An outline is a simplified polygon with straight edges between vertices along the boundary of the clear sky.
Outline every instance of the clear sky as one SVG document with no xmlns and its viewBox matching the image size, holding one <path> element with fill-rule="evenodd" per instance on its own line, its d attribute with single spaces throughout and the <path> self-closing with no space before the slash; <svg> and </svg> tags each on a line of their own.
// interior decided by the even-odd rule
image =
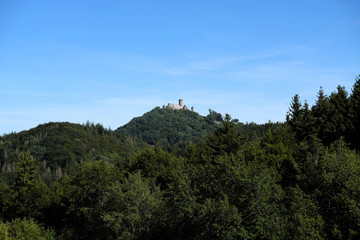
<svg viewBox="0 0 360 240">
<path fill-rule="evenodd" d="M 67 121 L 76 123 L 93 122 L 115 129 L 157 106 L 161 106 L 170 102 L 177 103 L 179 98 L 202 115 L 206 115 L 212 109 L 223 114 L 227 113 L 243 122 L 264 123 L 268 121 L 284 121 L 292 97 L 296 94 L 300 95 L 302 102 L 306 99 L 312 106 L 321 85 L 327 95 L 334 91 L 337 85 L 345 86 L 350 93 L 355 78 L 360 72 L 360 0 L 355 0 L 243 1 L 239 0 L 197 1 L 192 0 L 96 1 L 58 0 L 28 1 L 0 0 L 0 134 L 29 129 L 50 121 Z"/>
</svg>

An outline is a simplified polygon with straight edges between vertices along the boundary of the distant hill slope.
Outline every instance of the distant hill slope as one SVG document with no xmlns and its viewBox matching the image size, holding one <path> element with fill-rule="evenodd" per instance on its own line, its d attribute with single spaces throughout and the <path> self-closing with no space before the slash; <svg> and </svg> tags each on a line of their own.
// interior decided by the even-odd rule
<svg viewBox="0 0 360 240">
<path fill-rule="evenodd" d="M 152 110 L 144 114 L 143 116 L 132 119 L 129 123 L 115 130 L 118 133 L 133 137 L 137 137 L 149 144 L 153 145 L 157 144 L 166 145 L 172 145 L 174 144 L 195 141 L 204 136 L 215 129 L 222 120 L 222 115 L 210 110 L 209 114 L 205 117 L 198 114 L 198 113 L 187 110 L 181 110 L 163 109 L 157 107 Z"/>
<path fill-rule="evenodd" d="M 114 133 L 113 131 L 105 129 L 102 125 L 90 123 L 83 125 L 65 122 L 57 123 L 49 123 L 40 125 L 35 128 L 17 133 L 8 134 L 0 137 L 0 170 L 3 172 L 11 172 L 18 157 L 23 152 L 30 152 L 44 167 L 48 172 L 55 173 L 56 169 L 62 169 L 62 173 L 74 167 L 80 162 L 108 158 L 125 158 L 146 145 L 139 140 Z"/>
</svg>

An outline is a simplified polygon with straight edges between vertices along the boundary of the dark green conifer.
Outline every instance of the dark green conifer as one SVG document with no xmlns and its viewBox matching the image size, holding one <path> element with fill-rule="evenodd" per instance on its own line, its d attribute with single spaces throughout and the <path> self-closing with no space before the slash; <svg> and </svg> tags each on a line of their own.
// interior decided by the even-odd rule
<svg viewBox="0 0 360 240">
<path fill-rule="evenodd" d="M 300 97 L 297 93 L 292 99 L 292 101 L 288 112 L 286 117 L 286 121 L 287 123 L 290 127 L 292 131 L 295 135 L 297 140 L 300 141 L 302 140 L 302 134 L 303 128 L 302 130 L 303 118 L 303 112 L 302 105 L 300 101 Z"/>
<path fill-rule="evenodd" d="M 358 75 L 355 79 L 355 81 L 350 98 L 351 112 L 351 119 L 353 128 L 352 131 L 351 137 L 352 143 L 355 148 L 359 150 L 360 148 L 360 75 Z"/>
<path fill-rule="evenodd" d="M 328 129 L 327 124 L 328 126 L 328 119 L 330 116 L 330 108 L 329 101 L 328 97 L 324 94 L 322 87 L 320 87 L 317 100 L 315 104 L 312 108 L 312 114 L 314 118 L 315 123 L 314 124 L 317 133 L 317 137 L 323 141 L 324 142 L 326 142 L 326 129 Z"/>
<path fill-rule="evenodd" d="M 350 101 L 348 97 L 348 94 L 344 87 L 338 86 L 337 88 L 337 92 L 333 92 L 330 96 L 329 100 L 330 104 L 330 116 L 328 120 L 329 125 L 327 130 L 328 132 L 327 140 L 328 138 L 328 144 L 333 142 L 333 141 L 337 140 L 341 137 L 345 137 L 345 140 L 349 140 L 349 132 L 351 128 L 350 109 Z"/>
</svg>

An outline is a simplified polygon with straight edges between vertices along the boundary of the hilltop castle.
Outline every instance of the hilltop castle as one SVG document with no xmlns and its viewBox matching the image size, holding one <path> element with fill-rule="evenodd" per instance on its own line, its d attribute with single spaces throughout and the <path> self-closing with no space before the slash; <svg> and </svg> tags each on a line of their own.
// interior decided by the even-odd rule
<svg viewBox="0 0 360 240">
<path fill-rule="evenodd" d="M 181 109 L 185 110 L 189 110 L 189 108 L 185 105 L 183 105 L 183 99 L 179 99 L 179 105 L 175 105 L 172 103 L 168 103 L 168 105 L 167 106 L 163 105 L 163 109 L 167 109 L 165 108 L 176 110 L 181 110 Z M 194 111 L 194 107 L 191 107 L 191 111 Z"/>
</svg>

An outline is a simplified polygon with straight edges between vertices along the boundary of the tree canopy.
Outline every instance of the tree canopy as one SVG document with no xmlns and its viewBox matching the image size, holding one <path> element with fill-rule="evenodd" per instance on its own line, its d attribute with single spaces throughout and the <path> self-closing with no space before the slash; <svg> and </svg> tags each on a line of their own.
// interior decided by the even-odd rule
<svg viewBox="0 0 360 240">
<path fill-rule="evenodd" d="M 297 94 L 292 98 L 285 123 L 249 124 L 241 123 L 227 114 L 223 117 L 212 110 L 206 118 L 190 111 L 178 111 L 156 108 L 115 131 L 103 128 L 100 124 L 47 123 L 27 131 L 5 135 L 0 138 L 0 239 L 203 239 L 360 239 L 360 183 L 359 104 L 360 84 L 358 76 L 351 93 L 340 87 L 328 96 L 320 89 L 316 102 L 312 107 Z"/>
</svg>

